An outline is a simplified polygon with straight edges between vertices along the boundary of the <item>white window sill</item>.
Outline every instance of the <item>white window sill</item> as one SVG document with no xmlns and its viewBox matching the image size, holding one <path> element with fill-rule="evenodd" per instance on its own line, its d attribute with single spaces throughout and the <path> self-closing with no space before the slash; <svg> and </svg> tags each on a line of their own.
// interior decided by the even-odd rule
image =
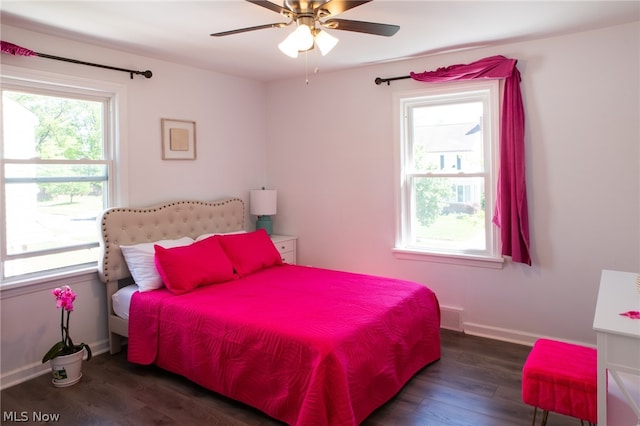
<svg viewBox="0 0 640 426">
<path fill-rule="evenodd" d="M 427 252 L 414 249 L 398 248 L 393 249 L 394 256 L 398 259 L 419 261 L 441 263 L 497 269 L 502 269 L 505 259 L 502 257 L 488 257 L 446 253 L 441 253 Z"/>
<path fill-rule="evenodd" d="M 96 273 L 97 269 L 97 265 L 93 264 L 74 268 L 69 270 L 54 272 L 47 274 L 27 278 L 19 277 L 6 279 L 0 282 L 0 299 L 6 299 L 23 295 L 57 287 L 64 285 L 70 285 L 78 281 L 83 281 L 87 275 Z"/>
</svg>

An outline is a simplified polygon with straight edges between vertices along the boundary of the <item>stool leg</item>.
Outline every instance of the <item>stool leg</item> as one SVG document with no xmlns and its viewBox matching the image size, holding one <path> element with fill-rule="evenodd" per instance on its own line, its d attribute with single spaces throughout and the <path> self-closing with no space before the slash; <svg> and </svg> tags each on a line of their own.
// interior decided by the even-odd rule
<svg viewBox="0 0 640 426">
<path fill-rule="evenodd" d="M 535 426 L 537 412 L 537 408 L 538 407 L 534 406 L 534 410 L 533 417 L 532 426 Z"/>
<path fill-rule="evenodd" d="M 541 426 L 546 426 L 548 416 L 549 412 L 548 410 L 544 410 L 543 413 L 543 417 L 542 421 Z"/>
</svg>

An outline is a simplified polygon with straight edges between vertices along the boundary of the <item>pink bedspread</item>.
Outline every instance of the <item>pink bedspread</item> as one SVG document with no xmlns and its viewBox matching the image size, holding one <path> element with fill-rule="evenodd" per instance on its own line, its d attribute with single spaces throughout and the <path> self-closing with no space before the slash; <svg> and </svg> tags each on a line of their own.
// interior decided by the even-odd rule
<svg viewBox="0 0 640 426">
<path fill-rule="evenodd" d="M 164 369 L 184 376 L 209 389 L 257 408 L 274 418 L 292 425 L 354 425 L 360 423 L 374 410 L 392 397 L 422 367 L 440 358 L 440 313 L 437 298 L 429 288 L 412 282 L 292 265 L 285 265 L 264 270 L 239 280 L 200 288 L 181 296 L 174 296 L 165 289 L 135 294 L 131 302 L 129 326 L 128 359 L 141 365 L 154 363 Z"/>
</svg>

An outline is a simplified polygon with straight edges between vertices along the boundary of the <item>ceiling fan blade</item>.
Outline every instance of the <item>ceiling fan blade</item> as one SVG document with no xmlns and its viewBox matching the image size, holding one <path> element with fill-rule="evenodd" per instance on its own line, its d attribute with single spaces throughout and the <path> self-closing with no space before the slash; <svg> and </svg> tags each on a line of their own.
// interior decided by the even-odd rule
<svg viewBox="0 0 640 426">
<path fill-rule="evenodd" d="M 342 0 L 329 0 L 329 1 L 317 7 L 314 11 L 315 15 L 322 18 L 339 14 L 356 7 L 369 2 L 373 0 L 348 1 Z"/>
<path fill-rule="evenodd" d="M 215 33 L 210 34 L 210 36 L 218 37 L 236 34 L 246 32 L 264 29 L 271 28 L 281 28 L 290 24 L 291 22 L 287 23 L 277 23 L 267 24 L 256 26 L 232 30 Z"/>
<path fill-rule="evenodd" d="M 290 19 L 294 19 L 295 13 L 288 9 L 266 0 L 245 0 L 248 2 L 263 7 L 280 14 Z"/>
<path fill-rule="evenodd" d="M 321 24 L 330 29 L 343 30 L 363 33 L 384 36 L 389 37 L 394 35 L 400 28 L 398 25 L 385 24 L 352 20 L 336 19 L 330 19 Z"/>
</svg>

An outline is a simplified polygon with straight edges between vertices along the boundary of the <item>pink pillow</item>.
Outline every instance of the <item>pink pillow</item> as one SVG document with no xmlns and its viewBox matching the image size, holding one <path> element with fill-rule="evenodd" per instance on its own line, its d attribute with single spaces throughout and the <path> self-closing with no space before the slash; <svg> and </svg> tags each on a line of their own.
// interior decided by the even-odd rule
<svg viewBox="0 0 640 426">
<path fill-rule="evenodd" d="M 264 229 L 242 234 L 230 235 L 219 235 L 215 237 L 220 241 L 220 244 L 232 263 L 235 270 L 241 277 L 248 275 L 261 269 L 283 264 L 281 256 L 271 239 Z"/>
<path fill-rule="evenodd" d="M 155 244 L 155 263 L 159 273 L 166 287 L 175 294 L 181 294 L 192 290 L 197 287 L 231 280 L 237 278 L 233 270 L 233 266 L 225 253 L 222 249 L 216 237 L 211 237 L 187 246 L 165 248 Z"/>
</svg>

